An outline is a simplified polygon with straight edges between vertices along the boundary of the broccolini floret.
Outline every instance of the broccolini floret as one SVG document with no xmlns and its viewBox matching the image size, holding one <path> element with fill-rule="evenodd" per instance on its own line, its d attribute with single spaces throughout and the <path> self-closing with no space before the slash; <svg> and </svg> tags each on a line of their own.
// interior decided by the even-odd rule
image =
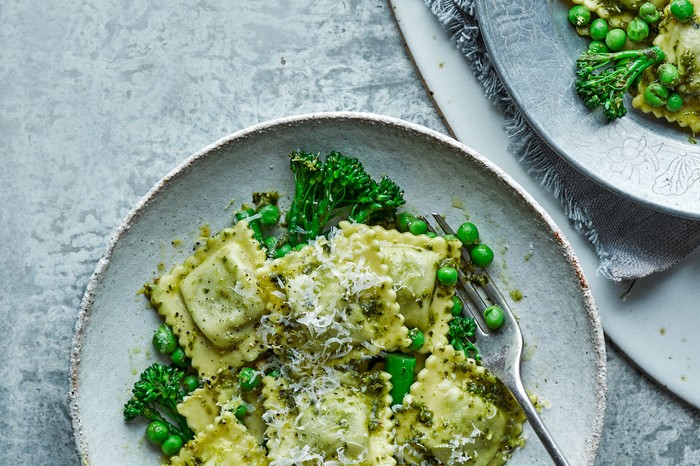
<svg viewBox="0 0 700 466">
<path fill-rule="evenodd" d="M 346 156 L 338 152 L 331 152 L 323 162 L 318 155 L 300 151 L 296 151 L 290 154 L 290 166 L 295 182 L 295 191 L 287 218 L 288 237 L 289 245 L 294 246 L 305 241 L 312 240 L 325 233 L 328 224 L 334 220 L 346 218 L 359 223 L 377 223 L 393 221 L 397 207 L 404 204 L 403 191 L 386 176 L 379 182 L 374 181 L 367 173 L 359 159 Z"/>
<path fill-rule="evenodd" d="M 179 414 L 176 407 L 187 393 L 182 384 L 186 371 L 175 366 L 169 366 L 159 363 L 154 363 L 143 371 L 139 379 L 134 385 L 132 390 L 133 396 L 124 406 L 124 417 L 127 422 L 142 416 L 150 421 L 161 421 L 169 428 L 171 434 L 179 436 L 184 443 L 193 438 L 194 434 L 188 426 L 185 417 Z"/>
<path fill-rule="evenodd" d="M 467 357 L 470 357 L 480 362 L 480 357 L 478 349 L 472 342 L 475 336 L 476 328 L 476 321 L 471 317 L 466 317 L 461 315 L 457 315 L 449 322 L 448 341 L 457 351 L 463 351 Z"/>
<path fill-rule="evenodd" d="M 611 120 L 624 116 L 627 112 L 623 98 L 625 94 L 645 69 L 664 60 L 666 55 L 657 45 L 643 50 L 630 50 L 608 53 L 594 53 L 586 51 L 577 59 L 577 71 L 576 92 L 584 101 L 587 107 L 594 109 L 602 105 L 604 114 Z"/>
</svg>

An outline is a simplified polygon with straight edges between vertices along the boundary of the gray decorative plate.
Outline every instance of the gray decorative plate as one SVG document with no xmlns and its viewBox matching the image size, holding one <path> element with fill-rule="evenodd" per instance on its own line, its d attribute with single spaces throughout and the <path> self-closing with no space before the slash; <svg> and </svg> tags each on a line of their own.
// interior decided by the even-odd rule
<svg viewBox="0 0 700 466">
<path fill-rule="evenodd" d="M 87 465 L 158 465 L 160 453 L 144 440 L 145 422 L 124 423 L 121 410 L 139 373 L 154 360 L 149 341 L 160 320 L 138 291 L 161 271 L 186 258 L 204 223 L 213 232 L 229 224 L 235 207 L 250 200 L 252 191 L 278 190 L 287 203 L 293 188 L 287 154 L 298 148 L 326 153 L 334 149 L 360 158 L 373 176 L 389 175 L 406 190 L 407 208 L 416 213 L 441 210 L 454 225 L 468 217 L 481 226 L 482 236 L 498 253 L 490 272 L 504 292 L 519 290 L 524 298 L 511 303 L 520 320 L 526 344 L 522 368 L 525 386 L 545 403 L 543 417 L 565 453 L 575 465 L 593 464 L 602 429 L 605 403 L 605 351 L 601 324 L 588 286 L 569 245 L 548 215 L 511 178 L 473 150 L 437 132 L 409 123 L 375 115 L 348 113 L 324 113 L 292 117 L 259 125 L 231 135 L 194 154 L 166 176 L 136 205 L 112 240 L 88 285 L 77 324 L 71 366 L 71 412 L 77 445 Z M 528 444 L 512 458 L 512 465 L 548 464 L 548 456 L 527 425 Z"/>
<path fill-rule="evenodd" d="M 700 147 L 691 142 L 691 133 L 633 109 L 628 98 L 628 115 L 609 123 L 602 111 L 589 111 L 575 93 L 575 60 L 587 46 L 586 41 L 577 35 L 567 18 L 567 4 L 560 0 L 524 0 L 516 2 L 505 2 L 498 0 L 480 0 L 475 2 L 481 31 L 493 62 L 504 84 L 530 125 L 553 149 L 579 170 L 607 188 L 642 204 L 675 215 L 696 219 L 700 219 Z"/>
</svg>

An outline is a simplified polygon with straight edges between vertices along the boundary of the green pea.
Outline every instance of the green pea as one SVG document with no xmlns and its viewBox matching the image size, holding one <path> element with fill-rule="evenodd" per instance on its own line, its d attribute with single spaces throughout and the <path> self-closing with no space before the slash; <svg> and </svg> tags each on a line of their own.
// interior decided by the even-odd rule
<svg viewBox="0 0 700 466">
<path fill-rule="evenodd" d="M 694 15 L 694 7 L 692 3 L 688 0 L 673 0 L 670 4 L 670 12 L 678 21 L 682 22 L 686 22 L 691 19 Z"/>
<path fill-rule="evenodd" d="M 634 18 L 628 25 L 627 30 L 627 35 L 631 41 L 640 42 L 646 39 L 649 35 L 649 25 L 645 22 L 638 18 Z"/>
<path fill-rule="evenodd" d="M 587 25 L 591 19 L 591 12 L 583 6 L 579 5 L 575 5 L 569 9 L 568 16 L 569 21 L 575 26 L 579 27 Z"/>
<path fill-rule="evenodd" d="M 273 370 L 267 374 L 269 376 L 273 378 L 278 378 L 280 376 L 280 372 L 277 370 Z"/>
<path fill-rule="evenodd" d="M 616 28 L 609 31 L 605 38 L 605 43 L 610 51 L 620 51 L 625 47 L 627 36 L 624 30 Z"/>
<path fill-rule="evenodd" d="M 491 248 L 487 245 L 482 243 L 475 246 L 470 252 L 470 256 L 473 263 L 478 266 L 483 268 L 487 267 L 492 263 L 494 258 L 494 254 Z"/>
<path fill-rule="evenodd" d="M 438 236 L 435 232 L 429 231 L 425 233 L 429 238 L 434 238 Z"/>
<path fill-rule="evenodd" d="M 493 305 L 486 308 L 483 312 L 484 320 L 488 328 L 492 330 L 496 330 L 502 326 L 505 318 L 505 314 L 502 308 L 497 305 Z"/>
<path fill-rule="evenodd" d="M 155 330 L 152 340 L 152 343 L 156 351 L 161 354 L 170 354 L 177 348 L 178 342 L 170 326 L 163 324 Z"/>
<path fill-rule="evenodd" d="M 666 105 L 667 110 L 672 111 L 670 112 L 675 112 L 679 111 L 682 107 L 684 103 L 683 98 L 678 93 L 674 92 L 669 94 L 669 96 Z"/>
<path fill-rule="evenodd" d="M 603 41 L 605 38 L 609 30 L 608 24 L 606 20 L 602 18 L 597 18 L 591 22 L 589 28 L 589 32 L 592 39 L 596 41 Z"/>
<path fill-rule="evenodd" d="M 171 361 L 177 366 L 182 368 L 186 368 L 190 365 L 190 361 L 181 347 L 177 347 L 171 354 Z"/>
<path fill-rule="evenodd" d="M 442 237 L 447 241 L 451 241 L 458 240 L 457 236 L 452 234 L 447 234 Z"/>
<path fill-rule="evenodd" d="M 428 230 L 427 224 L 424 220 L 418 219 L 413 219 L 408 226 L 408 231 L 415 235 L 425 234 Z"/>
<path fill-rule="evenodd" d="M 241 405 L 236 408 L 236 409 L 234 414 L 237 419 L 241 420 L 248 414 L 248 410 L 246 406 L 245 405 Z"/>
<path fill-rule="evenodd" d="M 656 22 L 661 18 L 661 14 L 653 3 L 649 2 L 645 2 L 640 6 L 639 11 L 639 17 L 648 24 L 652 24 Z"/>
<path fill-rule="evenodd" d="M 437 279 L 439 283 L 445 286 L 453 286 L 457 283 L 458 279 L 458 271 L 454 267 L 446 266 L 441 266 L 437 271 Z"/>
<path fill-rule="evenodd" d="M 604 42 L 600 41 L 591 41 L 588 48 L 589 52 L 594 53 L 608 53 L 609 51 L 608 47 L 607 46 Z"/>
<path fill-rule="evenodd" d="M 452 305 L 451 314 L 454 316 L 460 316 L 463 310 L 463 304 L 461 300 L 456 296 L 453 296 L 452 299 L 453 307 Z"/>
<path fill-rule="evenodd" d="M 274 255 L 275 258 L 280 258 L 284 256 L 292 250 L 292 246 L 288 243 L 281 246 L 275 250 Z"/>
<path fill-rule="evenodd" d="M 464 246 L 470 246 L 478 243 L 479 239 L 479 231 L 475 224 L 468 222 L 463 222 L 458 228 L 456 234 L 457 238 L 461 241 Z"/>
<path fill-rule="evenodd" d="M 239 385 L 244 390 L 250 390 L 255 388 L 259 385 L 260 381 L 260 376 L 259 372 L 254 369 L 250 367 L 243 367 L 240 371 L 238 375 Z"/>
<path fill-rule="evenodd" d="M 183 385 L 187 392 L 190 393 L 199 388 L 199 381 L 196 375 L 189 375 L 183 378 Z"/>
<path fill-rule="evenodd" d="M 146 431 L 146 438 L 152 443 L 160 445 L 170 436 L 170 432 L 168 426 L 164 422 L 160 421 L 153 421 L 147 426 Z"/>
<path fill-rule="evenodd" d="M 176 435 L 171 435 L 162 443 L 161 448 L 162 453 L 167 456 L 174 456 L 179 452 L 182 447 L 183 443 L 182 439 Z"/>
<path fill-rule="evenodd" d="M 298 243 L 294 248 L 294 250 L 299 251 L 308 245 L 307 243 Z"/>
<path fill-rule="evenodd" d="M 409 348 L 415 351 L 420 349 L 424 345 L 425 337 L 423 332 L 418 328 L 413 328 L 409 330 L 408 335 L 412 342 Z"/>
<path fill-rule="evenodd" d="M 659 107 L 665 105 L 667 101 L 670 94 L 669 90 L 659 82 L 651 82 L 646 88 L 643 95 L 645 102 L 649 105 L 653 107 Z"/>
<path fill-rule="evenodd" d="M 674 87 L 679 84 L 680 78 L 680 74 L 676 66 L 670 63 L 663 63 L 658 67 L 657 71 L 657 75 L 661 84 L 668 87 Z"/>
<path fill-rule="evenodd" d="M 415 220 L 415 216 L 407 212 L 402 212 L 397 215 L 396 222 L 396 229 L 401 232 L 407 232 L 410 223 Z"/>
<path fill-rule="evenodd" d="M 260 216 L 260 222 L 263 226 L 268 227 L 274 226 L 279 222 L 281 215 L 280 209 L 275 205 L 270 204 L 266 204 L 259 209 L 258 213 Z"/>
</svg>

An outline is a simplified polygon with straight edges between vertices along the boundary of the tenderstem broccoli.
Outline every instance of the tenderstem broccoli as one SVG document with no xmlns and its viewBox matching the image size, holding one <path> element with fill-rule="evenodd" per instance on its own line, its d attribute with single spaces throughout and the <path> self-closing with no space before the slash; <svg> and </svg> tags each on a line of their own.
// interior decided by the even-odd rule
<svg viewBox="0 0 700 466">
<path fill-rule="evenodd" d="M 372 179 L 358 159 L 346 156 L 338 152 L 331 152 L 323 162 L 319 155 L 301 151 L 295 151 L 290 154 L 290 166 L 295 182 L 295 191 L 287 218 L 288 239 L 290 246 L 295 246 L 301 242 L 312 240 L 325 233 L 328 224 L 334 220 L 346 217 L 353 222 L 374 224 L 389 221 L 395 217 L 396 208 L 404 204 L 403 192 L 393 181 L 386 177 L 377 182 Z"/>
<path fill-rule="evenodd" d="M 604 114 L 611 120 L 624 116 L 627 112 L 623 98 L 625 94 L 644 70 L 651 66 L 661 62 L 665 59 L 665 54 L 657 45 L 643 50 L 630 50 L 608 53 L 599 53 L 585 52 L 577 59 L 577 71 L 576 92 L 583 100 L 587 107 L 594 109 L 602 105 Z"/>
<path fill-rule="evenodd" d="M 480 359 L 479 351 L 472 341 L 474 339 L 476 330 L 476 321 L 471 317 L 466 317 L 461 315 L 457 315 L 449 322 L 448 339 L 449 343 L 458 351 L 463 351 L 467 357 L 471 357 L 477 361 L 481 360 Z"/>
<path fill-rule="evenodd" d="M 150 421 L 159 421 L 164 423 L 173 435 L 179 436 L 184 443 L 193 438 L 194 434 L 188 426 L 185 418 L 177 410 L 177 406 L 187 393 L 182 384 L 185 376 L 185 371 L 175 366 L 169 366 L 159 363 L 154 363 L 143 371 L 132 390 L 133 396 L 124 406 L 123 414 L 126 422 L 142 416 Z"/>
</svg>

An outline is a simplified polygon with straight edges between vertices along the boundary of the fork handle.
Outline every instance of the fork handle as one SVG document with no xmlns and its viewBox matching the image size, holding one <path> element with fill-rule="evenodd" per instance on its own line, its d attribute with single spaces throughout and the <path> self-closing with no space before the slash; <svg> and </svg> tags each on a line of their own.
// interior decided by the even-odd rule
<svg viewBox="0 0 700 466">
<path fill-rule="evenodd" d="M 569 466 L 569 464 L 546 427 L 539 414 L 530 399 L 524 387 L 520 381 L 511 379 L 508 384 L 514 397 L 521 407 L 528 421 L 543 445 L 549 454 L 554 464 L 561 466 Z"/>
</svg>

